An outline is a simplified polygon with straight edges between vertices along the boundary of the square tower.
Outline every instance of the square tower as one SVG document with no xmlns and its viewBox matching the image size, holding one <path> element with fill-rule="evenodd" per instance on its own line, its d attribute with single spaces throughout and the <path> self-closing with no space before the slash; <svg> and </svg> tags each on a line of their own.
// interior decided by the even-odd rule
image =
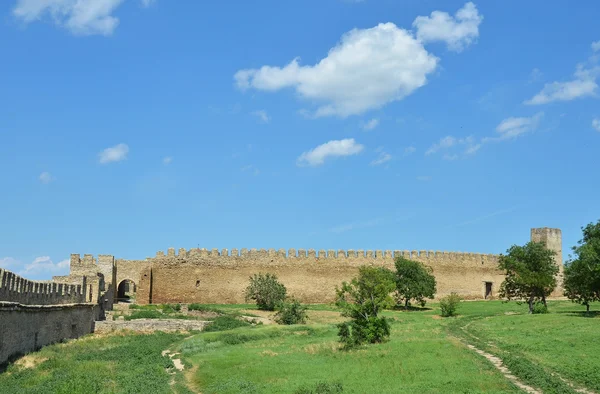
<svg viewBox="0 0 600 394">
<path fill-rule="evenodd" d="M 563 280 L 563 269 L 564 271 L 562 253 L 562 233 L 560 229 L 543 227 L 545 228 L 531 228 L 531 241 L 536 242 L 541 242 L 545 244 L 547 248 L 555 252 L 554 260 L 556 265 L 559 267 L 559 273 L 557 279 L 557 287 L 552 295 L 555 296 L 563 296 L 563 290 L 562 286 Z"/>
</svg>

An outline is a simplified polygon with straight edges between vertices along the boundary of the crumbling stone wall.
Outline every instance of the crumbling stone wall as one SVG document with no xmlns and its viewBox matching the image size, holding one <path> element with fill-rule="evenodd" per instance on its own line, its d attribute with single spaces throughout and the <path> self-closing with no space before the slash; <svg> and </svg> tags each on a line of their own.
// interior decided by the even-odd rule
<svg viewBox="0 0 600 394">
<path fill-rule="evenodd" d="M 66 283 L 44 282 L 27 280 L 12 272 L 6 270 L 0 269 L 0 301 L 6 301 L 24 304 L 49 305 L 79 303 L 85 302 L 85 280 L 82 276 L 81 280 L 73 284 Z"/>
</svg>

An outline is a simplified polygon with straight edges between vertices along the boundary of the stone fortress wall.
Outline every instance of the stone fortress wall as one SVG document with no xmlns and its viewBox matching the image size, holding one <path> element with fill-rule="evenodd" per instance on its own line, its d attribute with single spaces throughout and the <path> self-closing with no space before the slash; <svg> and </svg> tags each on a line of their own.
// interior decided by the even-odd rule
<svg viewBox="0 0 600 394">
<path fill-rule="evenodd" d="M 116 260 L 117 284 L 125 278 L 135 281 L 138 289 L 136 300 L 139 304 L 156 303 L 192 302 L 207 303 L 244 303 L 243 292 L 251 275 L 260 272 L 274 272 L 288 289 L 288 293 L 304 302 L 323 303 L 334 301 L 335 287 L 355 276 L 360 265 L 370 265 L 394 268 L 394 259 L 399 256 L 421 262 L 432 268 L 437 281 L 437 299 L 455 291 L 466 299 L 496 298 L 505 274 L 497 269 L 499 255 L 474 253 L 427 251 L 409 251 L 319 250 L 291 249 L 287 251 L 282 249 L 258 250 L 253 249 L 209 250 L 196 248 L 188 250 L 170 248 L 167 252 L 159 251 L 155 257 L 142 260 Z M 555 260 L 562 273 L 562 242 L 560 229 L 539 228 L 531 230 L 531 240 L 544 243 L 557 253 Z M 559 297 L 562 293 L 559 287 L 554 295 Z"/>
<path fill-rule="evenodd" d="M 90 255 L 85 262 L 80 261 L 72 262 L 70 276 L 53 277 L 53 281 L 36 281 L 28 280 L 12 272 L 0 268 L 0 366 L 18 356 L 38 349 L 46 345 L 68 339 L 76 338 L 94 331 L 95 321 L 103 319 L 104 311 L 112 308 L 114 290 L 111 278 L 109 284 L 105 283 L 103 272 L 108 272 L 109 276 L 113 275 L 114 265 L 110 259 L 101 256 L 98 266 Z"/>
</svg>

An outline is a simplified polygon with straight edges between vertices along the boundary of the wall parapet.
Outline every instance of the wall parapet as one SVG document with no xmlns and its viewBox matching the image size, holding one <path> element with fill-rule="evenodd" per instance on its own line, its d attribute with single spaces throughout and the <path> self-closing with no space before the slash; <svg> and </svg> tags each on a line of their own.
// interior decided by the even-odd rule
<svg viewBox="0 0 600 394">
<path fill-rule="evenodd" d="M 456 252 L 425 250 L 406 250 L 402 251 L 398 250 L 366 250 L 360 249 L 356 250 L 352 249 L 346 250 L 329 250 L 299 249 L 291 248 L 286 251 L 285 249 L 253 249 L 242 248 L 224 249 L 220 250 L 216 249 L 196 248 L 188 249 L 180 248 L 177 254 L 174 248 L 169 248 L 167 254 L 163 251 L 157 251 L 155 259 L 176 258 L 218 257 L 247 258 L 257 258 L 270 257 L 286 259 L 315 259 L 319 260 L 328 259 L 335 259 L 339 260 L 352 259 L 393 259 L 400 257 L 425 261 L 434 259 L 439 260 L 497 259 L 500 255 L 468 252 Z"/>
<path fill-rule="evenodd" d="M 77 284 L 33 281 L 26 279 L 8 270 L 0 269 L 0 301 L 14 302 L 27 305 L 49 305 L 85 303 L 85 283 Z"/>
</svg>

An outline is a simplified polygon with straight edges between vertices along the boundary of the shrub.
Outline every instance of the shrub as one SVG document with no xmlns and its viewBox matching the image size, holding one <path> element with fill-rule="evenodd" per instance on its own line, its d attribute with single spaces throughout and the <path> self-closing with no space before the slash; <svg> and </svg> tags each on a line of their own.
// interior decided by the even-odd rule
<svg viewBox="0 0 600 394">
<path fill-rule="evenodd" d="M 347 349 L 364 343 L 373 343 L 382 342 L 390 336 L 390 327 L 386 318 L 377 316 L 382 309 L 395 305 L 390 293 L 395 289 L 394 275 L 390 270 L 380 267 L 360 266 L 359 271 L 359 276 L 348 283 L 343 281 L 341 289 L 336 288 L 337 298 L 336 305 L 342 309 L 342 315 L 353 319 L 338 325 L 338 336 Z"/>
<path fill-rule="evenodd" d="M 230 330 L 235 328 L 248 326 L 252 325 L 250 323 L 236 318 L 231 316 L 220 316 L 215 318 L 212 322 L 205 327 L 203 331 L 207 332 L 218 331 Z"/>
<path fill-rule="evenodd" d="M 441 315 L 444 317 L 448 317 L 455 316 L 459 307 L 461 301 L 461 297 L 456 293 L 452 292 L 451 294 L 441 299 L 440 302 Z"/>
<path fill-rule="evenodd" d="M 536 302 L 534 305 L 532 313 L 535 314 L 547 314 L 548 312 L 548 310 L 547 305 L 546 305 L 542 302 Z"/>
<path fill-rule="evenodd" d="M 286 292 L 285 286 L 278 281 L 276 275 L 268 273 L 264 274 L 260 273 L 250 277 L 250 283 L 245 290 L 245 297 L 246 301 L 255 300 L 259 310 L 264 310 L 273 311 L 278 304 L 285 300 Z"/>
<path fill-rule="evenodd" d="M 304 385 L 297 389 L 293 394 L 335 394 L 343 392 L 343 386 L 341 382 L 317 382 L 314 386 Z"/>
<path fill-rule="evenodd" d="M 157 319 L 162 318 L 164 317 L 163 313 L 160 312 L 156 310 L 137 310 L 133 312 L 128 316 L 125 316 L 125 320 L 144 319 Z"/>
<path fill-rule="evenodd" d="M 199 303 L 193 303 L 188 305 L 188 310 L 190 311 L 211 312 L 222 314 L 224 313 L 223 310 L 209 306 L 204 305 Z"/>
<path fill-rule="evenodd" d="M 279 304 L 277 308 L 278 311 L 275 316 L 275 321 L 280 324 L 288 325 L 297 324 L 305 324 L 308 317 L 306 311 L 308 308 L 300 303 L 299 301 L 294 298 L 292 298 Z"/>
</svg>

